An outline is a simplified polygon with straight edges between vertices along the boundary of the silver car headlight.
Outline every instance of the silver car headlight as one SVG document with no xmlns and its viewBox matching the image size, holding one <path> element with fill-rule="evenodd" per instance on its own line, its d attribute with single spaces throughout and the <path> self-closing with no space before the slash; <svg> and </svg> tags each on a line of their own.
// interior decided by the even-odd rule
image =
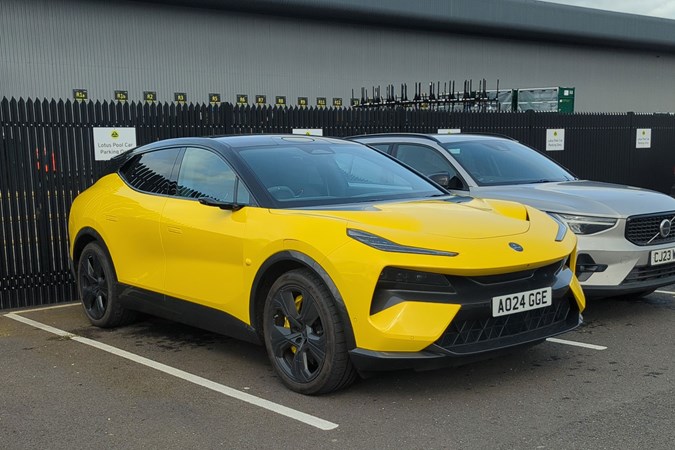
<svg viewBox="0 0 675 450">
<path fill-rule="evenodd" d="M 458 255 L 458 253 L 421 248 L 402 245 L 396 243 L 371 233 L 360 230 L 352 229 L 347 229 L 347 235 L 352 238 L 364 244 L 382 251 L 390 252 L 405 253 L 439 256 L 449 256 L 453 257 Z"/>
<path fill-rule="evenodd" d="M 600 217 L 555 213 L 549 213 L 553 216 L 565 222 L 573 232 L 578 235 L 589 235 L 601 232 L 609 229 L 615 226 L 617 222 L 617 219 Z"/>
</svg>

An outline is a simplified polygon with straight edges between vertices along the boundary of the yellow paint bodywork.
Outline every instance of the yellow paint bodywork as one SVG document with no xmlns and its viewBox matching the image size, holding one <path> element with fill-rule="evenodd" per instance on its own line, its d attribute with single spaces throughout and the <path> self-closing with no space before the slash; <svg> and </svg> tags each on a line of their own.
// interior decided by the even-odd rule
<svg viewBox="0 0 675 450">
<path fill-rule="evenodd" d="M 325 210 L 245 207 L 235 212 L 201 205 L 194 200 L 144 194 L 130 189 L 115 173 L 104 177 L 74 200 L 69 221 L 72 257 L 77 233 L 87 226 L 96 230 L 109 249 L 119 282 L 172 296 L 225 312 L 251 325 L 249 301 L 255 277 L 268 259 L 282 251 L 299 252 L 319 264 L 331 279 L 343 299 L 358 347 L 367 350 L 408 352 L 419 351 L 436 341 L 460 309 L 460 305 L 406 301 L 371 315 L 371 301 L 381 271 L 388 266 L 453 275 L 483 275 L 505 273 L 543 266 L 570 257 L 569 267 L 574 267 L 576 260 L 576 237 L 569 231 L 561 242 L 554 242 L 559 225 L 544 213 L 516 203 L 493 200 L 476 200 L 460 203 L 443 200 L 406 201 L 365 205 L 361 208 Z M 455 257 L 386 252 L 375 249 L 348 237 L 347 228 L 366 231 L 403 245 L 458 253 Z M 585 300 L 578 282 L 574 276 L 570 286 L 580 309 L 584 310 Z M 519 253 L 509 247 L 508 242 L 517 242 L 525 249 Z"/>
</svg>

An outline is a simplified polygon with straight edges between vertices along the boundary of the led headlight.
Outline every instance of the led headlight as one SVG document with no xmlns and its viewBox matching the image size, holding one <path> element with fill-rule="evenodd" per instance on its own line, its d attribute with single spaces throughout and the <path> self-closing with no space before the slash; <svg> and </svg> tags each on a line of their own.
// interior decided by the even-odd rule
<svg viewBox="0 0 675 450">
<path fill-rule="evenodd" d="M 382 251 L 391 252 L 441 256 L 448 256 L 453 257 L 458 255 L 458 253 L 454 252 L 441 251 L 416 247 L 412 247 L 398 244 L 394 242 L 368 232 L 354 229 L 347 229 L 347 235 L 352 238 L 364 244 Z"/>
<path fill-rule="evenodd" d="M 601 217 L 554 213 L 549 213 L 553 216 L 565 222 L 574 233 L 578 235 L 588 235 L 598 233 L 609 229 L 616 225 L 617 219 Z"/>
<path fill-rule="evenodd" d="M 567 224 L 562 220 L 558 218 L 555 214 L 549 214 L 549 215 L 558 225 L 558 230 L 556 236 L 555 241 L 558 242 L 562 241 L 566 235 L 568 228 Z"/>
</svg>

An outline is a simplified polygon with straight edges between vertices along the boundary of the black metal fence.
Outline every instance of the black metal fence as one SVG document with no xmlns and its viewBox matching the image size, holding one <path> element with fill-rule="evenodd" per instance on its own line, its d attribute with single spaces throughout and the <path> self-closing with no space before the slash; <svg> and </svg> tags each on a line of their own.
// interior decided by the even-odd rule
<svg viewBox="0 0 675 450">
<path fill-rule="evenodd" d="M 672 184 L 675 161 L 675 116 L 664 114 L 638 115 L 634 114 L 480 113 L 463 113 L 416 109 L 286 108 L 266 106 L 236 106 L 226 103 L 214 105 L 204 104 L 140 103 L 10 100 L 5 98 L 0 103 L 0 309 L 57 303 L 76 299 L 76 292 L 68 268 L 67 217 L 73 198 L 98 178 L 105 163 L 94 160 L 93 127 L 135 127 L 138 145 L 172 137 L 261 133 L 290 133 L 293 128 L 322 128 L 325 136 L 341 137 L 359 134 L 387 132 L 435 132 L 439 129 L 460 129 L 464 132 L 487 132 L 507 135 L 538 149 L 545 149 L 547 129 L 565 128 L 565 150 L 546 153 L 582 178 L 629 184 L 669 192 Z M 651 149 L 635 149 L 636 130 L 640 128 L 651 128 Z"/>
</svg>

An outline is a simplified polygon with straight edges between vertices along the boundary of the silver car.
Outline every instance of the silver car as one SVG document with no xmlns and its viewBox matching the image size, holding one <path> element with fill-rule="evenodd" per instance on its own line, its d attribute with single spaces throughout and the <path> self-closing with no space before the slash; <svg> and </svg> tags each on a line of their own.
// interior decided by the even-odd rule
<svg viewBox="0 0 675 450">
<path fill-rule="evenodd" d="M 561 166 L 540 153 L 513 140 L 485 135 L 461 135 L 379 134 L 349 138 L 369 145 L 390 154 L 454 192 L 479 197 L 512 200 L 531 205 L 564 221 L 578 237 L 578 260 L 576 272 L 587 296 L 645 295 L 662 286 L 675 283 L 675 230 L 671 231 L 675 217 L 675 199 L 664 194 L 640 188 L 591 181 L 579 180 Z"/>
</svg>

